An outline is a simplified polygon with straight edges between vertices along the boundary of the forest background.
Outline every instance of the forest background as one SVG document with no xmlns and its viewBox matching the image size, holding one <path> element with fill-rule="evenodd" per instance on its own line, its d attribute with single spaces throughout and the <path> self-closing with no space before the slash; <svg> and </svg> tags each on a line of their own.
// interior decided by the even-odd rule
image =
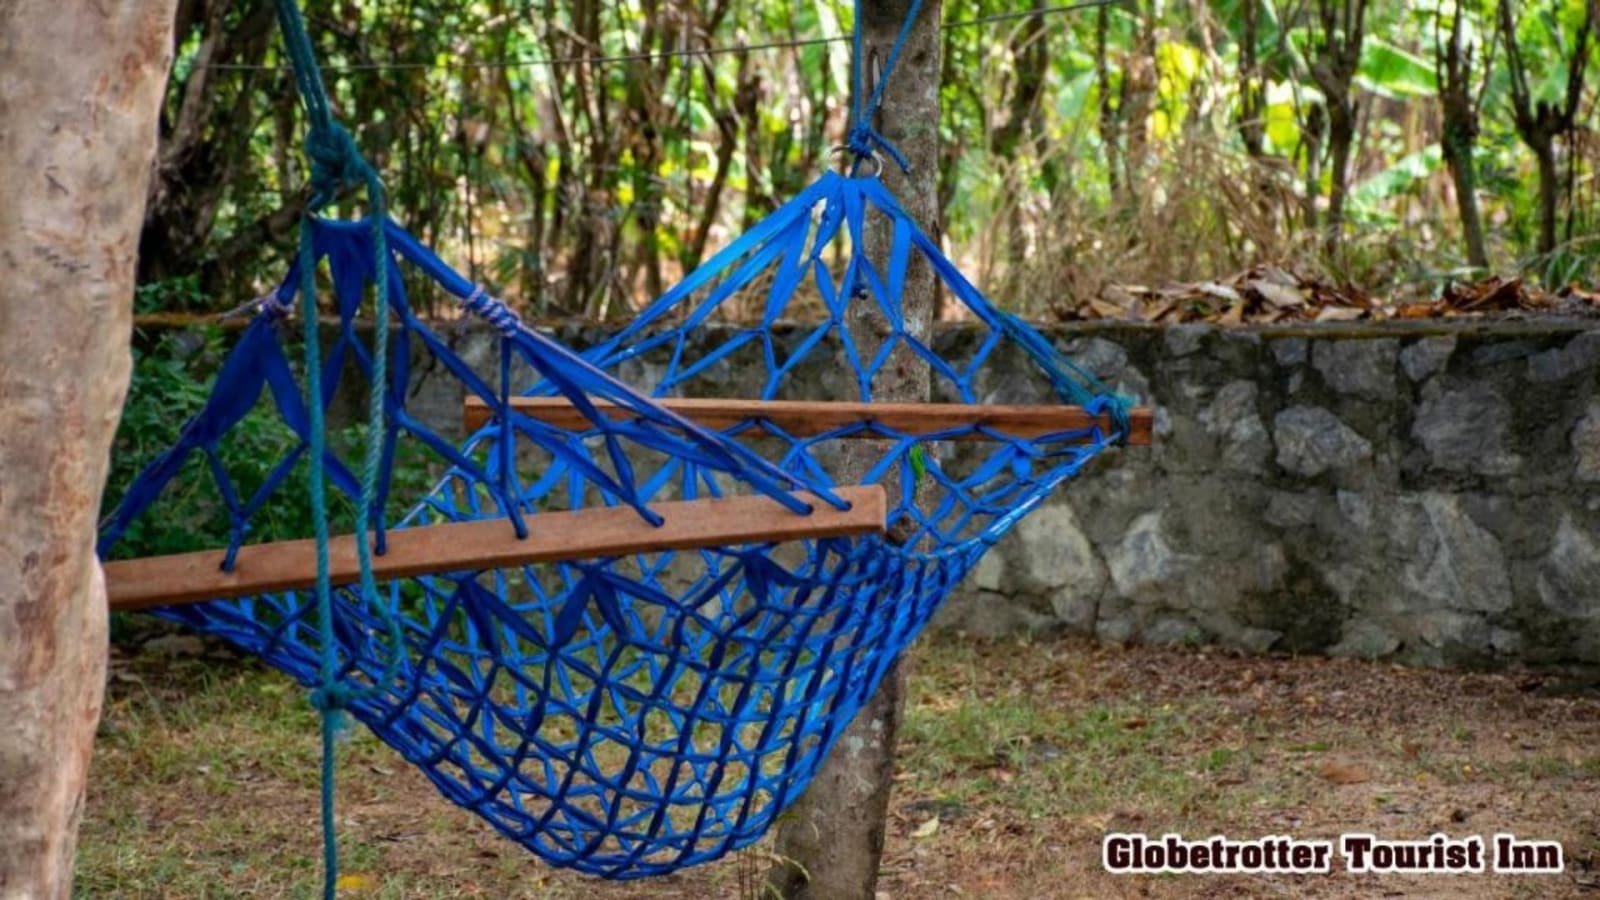
<svg viewBox="0 0 1600 900">
<path fill-rule="evenodd" d="M 1600 274 L 1600 0 L 1127 0 L 1101 5 L 945 0 L 941 194 L 946 249 L 1004 306 L 1033 318 L 1264 321 L 1456 314 L 1481 308 L 1600 304 L 1593 285 Z M 305 6 L 340 116 L 385 174 L 393 208 L 408 228 L 530 315 L 619 321 L 817 176 L 842 135 L 848 104 L 849 4 L 667 0 L 311 0 Z M 302 122 L 267 0 L 184 0 L 141 254 L 139 312 L 213 313 L 256 295 L 283 267 L 303 198 Z"/>
</svg>

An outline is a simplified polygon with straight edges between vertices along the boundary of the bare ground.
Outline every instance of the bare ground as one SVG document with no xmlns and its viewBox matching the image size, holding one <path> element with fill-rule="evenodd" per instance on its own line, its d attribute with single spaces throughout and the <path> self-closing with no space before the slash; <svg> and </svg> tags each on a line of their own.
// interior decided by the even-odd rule
<svg viewBox="0 0 1600 900">
<path fill-rule="evenodd" d="M 918 645 L 880 891 L 889 898 L 1356 897 L 1547 898 L 1600 896 L 1600 694 L 1548 676 L 1445 673 L 1349 661 L 1247 658 L 1212 649 L 1107 648 L 1076 640 L 984 643 L 944 636 Z M 171 639 L 115 657 L 105 725 L 96 754 L 80 850 L 78 894 L 87 897 L 296 897 L 313 895 L 318 884 L 316 715 L 288 679 L 211 647 Z M 397 756 L 362 730 L 341 749 L 339 790 L 346 895 L 354 897 L 629 898 L 754 897 L 766 860 L 760 848 L 673 877 L 617 885 L 551 869 L 444 800 Z M 1100 839 L 1111 831 L 1331 838 L 1351 830 L 1404 839 L 1506 832 L 1563 843 L 1567 872 L 1558 876 L 1372 877 L 1336 871 L 1326 876 L 1112 876 L 1100 868 Z"/>
</svg>

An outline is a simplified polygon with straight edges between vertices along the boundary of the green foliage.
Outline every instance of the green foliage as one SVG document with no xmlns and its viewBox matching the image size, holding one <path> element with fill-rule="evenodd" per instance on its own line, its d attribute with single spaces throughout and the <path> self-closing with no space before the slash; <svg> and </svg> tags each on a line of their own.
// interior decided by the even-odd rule
<svg viewBox="0 0 1600 900">
<path fill-rule="evenodd" d="M 1207 4 L 1120 3 L 1111 8 L 966 24 L 1019 9 L 993 0 L 945 0 L 942 199 L 952 247 L 987 286 L 1008 285 L 1018 307 L 1064 292 L 1093 295 L 1106 280 L 1200 279 L 1266 259 L 1321 269 L 1374 289 L 1460 264 L 1454 190 L 1440 154 L 1439 54 L 1442 24 L 1463 17 L 1465 42 L 1485 68 L 1478 140 L 1479 191 L 1493 262 L 1502 269 L 1528 264 L 1547 279 L 1595 279 L 1594 252 L 1572 244 L 1600 217 L 1593 138 L 1599 79 L 1589 77 L 1578 115 L 1587 142 L 1563 151 L 1560 262 L 1538 257 L 1535 162 L 1513 126 L 1506 53 L 1497 51 L 1496 0 L 1368 0 L 1365 35 L 1351 89 L 1359 113 L 1348 172 L 1333 171 L 1319 79 L 1323 6 L 1339 11 L 1357 0 L 1222 0 Z M 622 318 L 828 165 L 827 149 L 846 132 L 849 43 L 769 46 L 848 37 L 850 4 L 545 3 L 534 16 L 501 0 L 475 2 L 308 0 L 308 14 L 341 116 L 385 173 L 397 215 L 431 244 L 531 311 Z M 173 158 L 184 161 L 157 196 L 143 256 L 163 280 L 140 293 L 141 311 L 230 307 L 276 270 L 293 238 L 292 217 L 274 216 L 304 181 L 298 112 L 273 42 L 261 38 L 265 0 L 238 0 L 222 16 L 192 14 L 174 65 L 168 119 L 193 112 L 208 124 L 190 135 L 164 134 Z M 1534 103 L 1561 99 L 1587 0 L 1513 0 Z M 1347 186 L 1346 252 L 1330 255 L 1320 233 L 1330 194 Z M 244 66 L 211 71 L 206 90 L 190 95 L 207 26 L 222 22 L 216 61 Z M 1410 262 L 1365 266 L 1359 247 L 1405 243 Z M 1600 39 L 1586 49 L 1600 72 Z"/>
<path fill-rule="evenodd" d="M 135 291 L 134 312 L 140 315 L 156 313 L 183 313 L 203 311 L 210 307 L 211 301 L 201 286 L 198 274 L 192 273 L 187 275 L 140 284 Z"/>
</svg>

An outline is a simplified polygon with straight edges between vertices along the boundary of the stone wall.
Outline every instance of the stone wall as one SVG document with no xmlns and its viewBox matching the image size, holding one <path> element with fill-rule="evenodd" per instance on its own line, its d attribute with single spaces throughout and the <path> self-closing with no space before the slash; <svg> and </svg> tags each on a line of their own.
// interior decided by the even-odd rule
<svg viewBox="0 0 1600 900">
<path fill-rule="evenodd" d="M 944 626 L 988 634 L 1024 629 L 1063 629 L 1114 641 L 1221 642 L 1247 649 L 1387 658 L 1430 665 L 1600 664 L 1600 324 L 1542 320 L 1522 322 L 1233 329 L 1120 325 L 1053 329 L 1049 334 L 1071 357 L 1125 392 L 1157 407 L 1157 445 L 1110 454 L 1027 519 L 992 552 L 939 619 Z M 459 422 L 461 388 L 438 371 L 419 364 L 412 408 L 439 427 Z M 1041 402 L 1047 385 L 1014 353 L 986 380 L 989 402 Z M 493 337 L 476 329 L 455 336 L 463 355 L 490 372 L 494 355 Z M 941 355 L 957 360 L 973 351 L 974 333 L 953 325 L 937 338 Z M 558 338 L 581 348 L 600 334 L 577 326 L 558 329 Z M 800 388 L 805 396 L 826 396 L 826 381 Z M 730 373 L 728 394 L 739 396 L 739 373 Z M 826 380 L 826 366 L 804 377 Z"/>
<path fill-rule="evenodd" d="M 1116 641 L 1218 641 L 1248 649 L 1388 658 L 1431 665 L 1600 664 L 1600 330 L 1591 323 L 1536 322 L 1417 327 L 1239 329 L 1122 327 L 1056 336 L 1070 352 L 1158 407 L 1158 447 L 1131 451 L 1071 486 L 1003 542 L 944 616 L 945 623 L 985 633 L 1020 627 L 1062 627 Z"/>
</svg>

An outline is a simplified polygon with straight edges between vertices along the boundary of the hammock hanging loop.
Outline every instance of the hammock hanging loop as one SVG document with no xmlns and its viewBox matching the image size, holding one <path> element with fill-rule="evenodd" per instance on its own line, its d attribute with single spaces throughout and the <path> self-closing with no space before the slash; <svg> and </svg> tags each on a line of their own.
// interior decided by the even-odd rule
<svg viewBox="0 0 1600 900">
<path fill-rule="evenodd" d="M 856 0 L 854 5 L 852 71 L 852 121 L 844 145 L 856 155 L 858 162 L 875 157 L 879 151 L 893 159 L 902 171 L 908 174 L 913 170 L 910 162 L 892 142 L 877 130 L 873 123 L 883 103 L 886 86 L 910 36 L 911 30 L 921 12 L 923 0 L 912 0 L 905 19 L 869 91 L 865 71 L 866 54 L 864 45 L 862 0 Z M 879 159 L 879 172 L 883 165 Z"/>
<path fill-rule="evenodd" d="M 828 154 L 830 161 L 838 161 L 842 171 L 855 177 L 863 177 L 858 168 L 861 161 L 870 161 L 874 169 L 864 177 L 880 178 L 885 168 L 884 156 L 876 149 L 870 146 L 862 150 L 851 144 L 841 144 L 832 148 Z"/>
</svg>

